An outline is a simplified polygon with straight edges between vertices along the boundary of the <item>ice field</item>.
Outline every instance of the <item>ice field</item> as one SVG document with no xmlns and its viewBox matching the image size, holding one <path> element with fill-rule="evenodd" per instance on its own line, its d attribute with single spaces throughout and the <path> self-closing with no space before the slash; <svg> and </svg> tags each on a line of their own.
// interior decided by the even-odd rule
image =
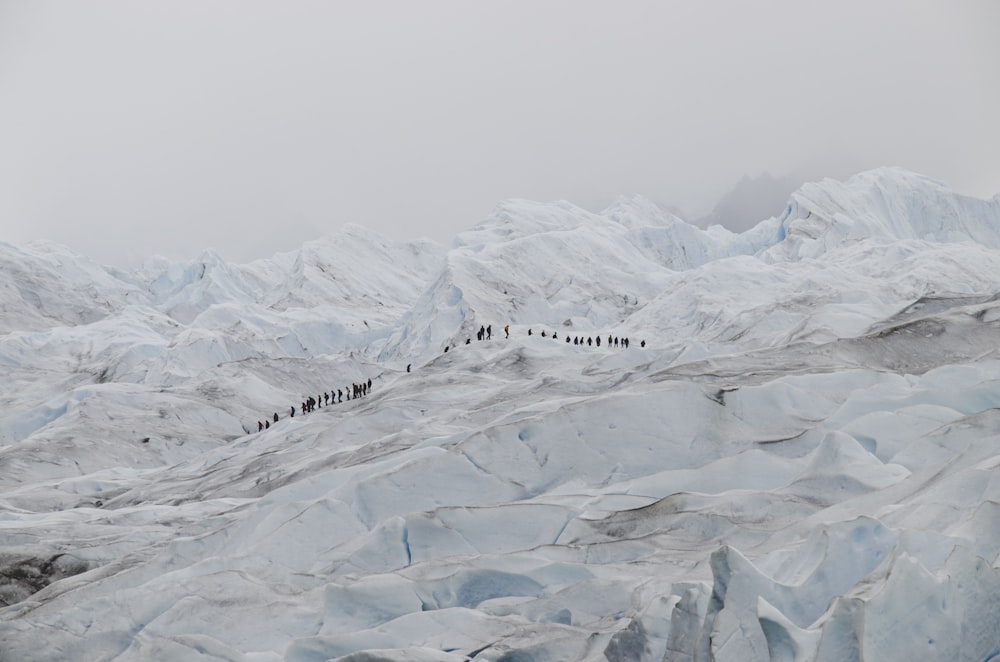
<svg viewBox="0 0 1000 662">
<path fill-rule="evenodd" d="M 190 264 L 154 259 L 132 272 L 103 267 L 50 242 L 0 248 L 0 660 L 173 660 L 411 662 L 686 661 L 1000 660 L 1000 198 L 973 200 L 912 172 L 886 168 L 803 186 L 777 214 L 742 234 L 690 225 L 641 198 L 625 197 L 598 215 L 563 202 L 510 201 L 449 244 L 392 242 L 357 226 L 269 259 L 235 266 L 209 250 Z M 288 417 L 305 399 L 371 378 L 370 394 Z M 491 325 L 491 340 L 475 338 L 483 325 Z"/>
</svg>

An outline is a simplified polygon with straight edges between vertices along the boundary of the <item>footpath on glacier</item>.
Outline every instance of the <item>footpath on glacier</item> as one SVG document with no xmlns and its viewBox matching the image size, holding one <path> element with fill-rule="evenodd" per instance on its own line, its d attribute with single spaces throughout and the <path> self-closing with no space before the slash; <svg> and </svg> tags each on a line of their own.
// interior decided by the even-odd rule
<svg viewBox="0 0 1000 662">
<path fill-rule="evenodd" d="M 450 244 L 391 242 L 357 226 L 270 259 L 232 266 L 210 250 L 188 264 L 156 259 L 131 272 L 102 267 L 55 244 L 0 245 L 0 645 L 0 660 L 349 660 L 353 661 L 746 660 L 1000 660 L 1000 197 L 977 201 L 908 171 L 888 168 L 802 186 L 780 213 L 742 234 L 694 227 L 638 197 L 623 198 L 598 215 L 566 203 L 507 202 Z M 369 395 L 287 418 L 288 404 L 371 377 Z M 567 344 L 565 337 L 630 337 L 629 348 Z M 256 425 L 270 411 L 282 414 L 264 431 Z M 494 337 L 479 342 L 476 330 L 489 323 Z"/>
</svg>

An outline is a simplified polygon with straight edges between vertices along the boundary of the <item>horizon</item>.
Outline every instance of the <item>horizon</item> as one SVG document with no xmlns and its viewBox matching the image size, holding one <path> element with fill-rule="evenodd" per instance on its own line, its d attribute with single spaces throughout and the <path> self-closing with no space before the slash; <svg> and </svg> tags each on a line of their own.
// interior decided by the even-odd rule
<svg viewBox="0 0 1000 662">
<path fill-rule="evenodd" d="M 694 223 L 707 215 L 746 177 L 803 183 L 829 177 L 840 180 L 875 167 L 897 166 L 931 177 L 966 195 L 988 199 L 1000 190 L 1000 44 L 991 32 L 1000 22 L 1000 3 L 980 0 L 943 4 L 888 0 L 875 7 L 859 0 L 830 4 L 776 0 L 764 6 L 733 2 L 707 6 L 643 1 L 615 8 L 596 2 L 474 4 L 445 0 L 415 5 L 392 0 L 351 7 L 310 1 L 290 8 L 259 1 L 208 0 L 193 6 L 11 0 L 0 7 L 0 144 L 0 238 L 16 244 L 39 238 L 58 241 L 99 262 L 136 264 L 154 255 L 186 260 L 210 246 L 232 261 L 243 262 L 288 250 L 352 222 L 397 240 L 427 237 L 441 242 L 480 221 L 504 199 L 563 200 L 597 213 L 622 195 L 640 194 Z M 744 226 L 750 218 L 723 221 Z"/>
</svg>

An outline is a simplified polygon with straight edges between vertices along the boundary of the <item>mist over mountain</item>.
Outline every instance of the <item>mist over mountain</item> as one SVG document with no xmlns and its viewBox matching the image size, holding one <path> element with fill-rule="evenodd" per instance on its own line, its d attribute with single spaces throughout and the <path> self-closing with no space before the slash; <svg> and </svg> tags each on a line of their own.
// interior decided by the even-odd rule
<svg viewBox="0 0 1000 662">
<path fill-rule="evenodd" d="M 1000 390 L 1000 195 L 986 201 L 956 194 L 941 183 L 895 167 L 801 185 L 773 204 L 782 180 L 746 180 L 712 212 L 723 219 L 705 230 L 639 196 L 623 196 L 599 214 L 571 204 L 509 200 L 446 245 L 428 241 L 394 242 L 356 225 L 268 259 L 232 265 L 210 250 L 186 263 L 154 258 L 133 271 L 103 267 L 52 242 L 0 247 L 0 660 L 128 660 L 665 661 L 993 659 L 1000 650 Z M 728 227 L 760 217 L 742 233 Z"/>
<path fill-rule="evenodd" d="M 776 178 L 765 172 L 756 177 L 745 175 L 719 200 L 708 214 L 693 223 L 700 227 L 708 227 L 712 225 L 721 225 L 734 232 L 743 232 L 755 226 L 762 220 L 773 216 L 783 208 L 790 195 L 805 182 L 804 178 L 791 175 Z"/>
</svg>

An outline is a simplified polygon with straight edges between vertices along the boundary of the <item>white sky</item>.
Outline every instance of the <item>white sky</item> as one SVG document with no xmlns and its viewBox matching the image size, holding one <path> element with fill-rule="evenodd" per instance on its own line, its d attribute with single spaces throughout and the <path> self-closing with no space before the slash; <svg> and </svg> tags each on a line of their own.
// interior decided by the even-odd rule
<svg viewBox="0 0 1000 662">
<path fill-rule="evenodd" d="M 126 266 L 153 254 L 190 259 L 207 246 L 238 262 L 292 249 L 347 222 L 361 223 L 397 240 L 425 236 L 444 241 L 481 220 L 503 198 L 565 199 L 598 211 L 620 194 L 637 193 L 686 210 L 691 218 L 705 213 L 743 174 L 840 178 L 879 165 L 899 165 L 944 181 L 960 192 L 988 198 L 1000 190 L 1000 0 L 772 0 L 746 1 L 437 0 L 288 2 L 280 1 L 0 0 L 0 240 L 54 239 L 102 262 Z"/>
</svg>

